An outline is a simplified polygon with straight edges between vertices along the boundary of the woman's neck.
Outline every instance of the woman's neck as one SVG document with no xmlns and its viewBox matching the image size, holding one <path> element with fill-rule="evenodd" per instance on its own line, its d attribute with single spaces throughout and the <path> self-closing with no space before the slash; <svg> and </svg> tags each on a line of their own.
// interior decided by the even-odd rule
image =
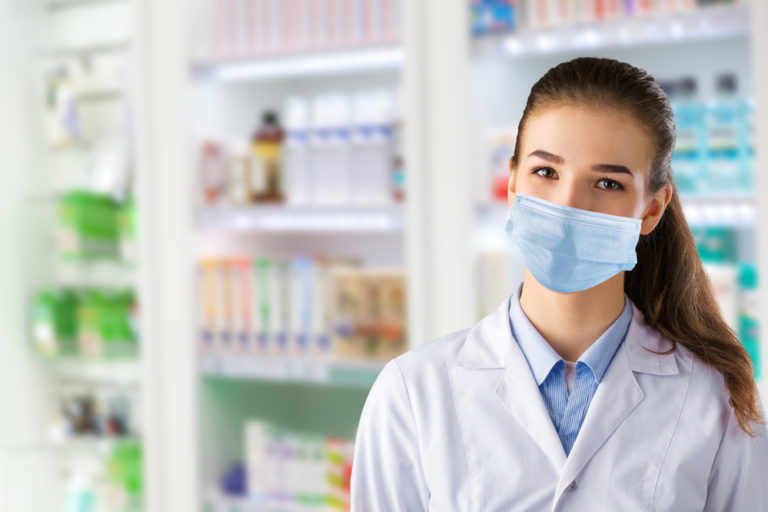
<svg viewBox="0 0 768 512">
<path fill-rule="evenodd" d="M 567 360 L 576 361 L 622 313 L 624 306 L 624 271 L 594 287 L 580 292 L 568 293 L 555 292 L 538 283 L 530 272 L 526 270 L 520 301 L 521 308 L 529 320 L 537 330 L 560 356 Z"/>
</svg>

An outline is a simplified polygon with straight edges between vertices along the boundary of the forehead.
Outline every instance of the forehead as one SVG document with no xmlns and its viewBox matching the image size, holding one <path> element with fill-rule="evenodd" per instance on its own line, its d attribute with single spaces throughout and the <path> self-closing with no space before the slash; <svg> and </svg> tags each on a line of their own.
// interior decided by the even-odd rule
<svg viewBox="0 0 768 512">
<path fill-rule="evenodd" d="M 586 105 L 556 105 L 537 109 L 526 119 L 522 135 L 520 160 L 524 162 L 528 154 L 536 150 L 544 150 L 562 157 L 566 164 L 584 165 L 603 164 L 616 164 L 625 165 L 633 171 L 647 172 L 650 167 L 653 151 L 651 136 L 638 119 L 628 111 L 611 107 L 594 107 Z"/>
</svg>

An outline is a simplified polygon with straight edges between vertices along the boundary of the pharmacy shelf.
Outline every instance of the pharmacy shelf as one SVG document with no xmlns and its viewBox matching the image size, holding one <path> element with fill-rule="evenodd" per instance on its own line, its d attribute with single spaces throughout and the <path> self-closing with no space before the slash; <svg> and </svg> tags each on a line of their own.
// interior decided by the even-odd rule
<svg viewBox="0 0 768 512">
<path fill-rule="evenodd" d="M 350 73 L 365 73 L 378 70 L 398 69 L 404 61 L 404 50 L 398 46 L 393 46 L 335 51 L 329 51 L 280 56 L 271 56 L 193 63 L 191 71 L 192 77 L 199 80 L 209 80 L 229 82 L 309 77 Z"/>
<path fill-rule="evenodd" d="M 56 283 L 61 286 L 78 288 L 89 287 L 118 288 L 116 287 L 135 288 L 137 269 L 133 264 L 117 260 L 66 260 L 58 259 L 55 264 Z"/>
<path fill-rule="evenodd" d="M 721 197 L 681 197 L 684 213 L 690 226 L 703 226 L 754 227 L 757 219 L 757 209 L 754 196 L 725 196 Z"/>
<path fill-rule="evenodd" d="M 758 215 L 754 196 L 726 196 L 718 197 L 702 196 L 700 197 L 682 197 L 681 200 L 686 218 L 690 226 L 702 227 L 715 226 L 738 227 L 754 227 Z M 501 230 L 507 218 L 509 207 L 505 201 L 495 201 L 477 203 L 478 222 L 485 224 L 498 224 Z"/>
<path fill-rule="evenodd" d="M 87 452 L 102 455 L 108 455 L 114 446 L 119 443 L 126 442 L 140 442 L 140 438 L 136 436 L 109 436 L 87 435 L 80 435 L 51 440 L 51 447 L 60 452 L 79 453 Z"/>
<path fill-rule="evenodd" d="M 203 508 L 204 512 L 313 512 L 326 509 L 320 509 L 316 506 L 312 507 L 291 503 L 266 503 L 256 502 L 244 497 L 237 497 L 221 495 L 221 494 L 212 493 L 205 500 Z"/>
<path fill-rule="evenodd" d="M 358 233 L 362 232 L 383 233 L 398 232 L 402 230 L 404 213 L 402 205 L 374 207 L 317 206 L 293 207 L 280 205 L 272 206 L 267 205 L 241 208 L 208 208 L 199 210 L 195 215 L 198 229 L 233 231 L 296 232 L 300 233 L 313 232 L 331 233 L 336 232 Z"/>
<path fill-rule="evenodd" d="M 122 2 L 125 0 L 57 0 L 48 2 L 46 6 L 49 11 L 59 11 L 96 5 L 100 6 L 110 2 Z"/>
<path fill-rule="evenodd" d="M 52 48 L 40 48 L 34 53 L 38 58 L 49 59 L 71 57 L 84 57 L 97 54 L 103 54 L 123 52 L 127 52 L 131 50 L 132 46 L 130 41 L 118 40 L 99 44 L 94 44 L 79 46 Z"/>
<path fill-rule="evenodd" d="M 748 34 L 750 30 L 749 6 L 743 4 L 701 7 L 675 13 L 663 13 L 632 17 L 624 17 L 613 20 L 535 28 L 524 28 L 510 35 L 478 37 L 473 43 L 475 54 L 504 53 L 513 57 L 520 57 L 547 54 L 568 53 L 607 48 L 665 44 L 666 43 L 712 39 Z"/>
<path fill-rule="evenodd" d="M 204 377 L 277 382 L 290 382 L 338 386 L 371 387 L 385 363 L 377 361 L 315 361 L 296 358 L 292 359 L 278 357 L 254 356 L 239 354 L 215 354 L 205 353 L 200 356 L 200 372 Z"/>
<path fill-rule="evenodd" d="M 76 91 L 74 96 L 76 101 L 81 104 L 86 103 L 96 103 L 122 100 L 125 96 L 122 90 L 115 88 L 105 88 L 97 88 L 85 89 Z"/>
<path fill-rule="evenodd" d="M 92 359 L 71 357 L 52 359 L 45 362 L 51 366 L 54 373 L 62 383 L 68 382 L 110 386 L 123 385 L 137 386 L 140 381 L 140 361 L 136 358 L 106 359 Z"/>
</svg>

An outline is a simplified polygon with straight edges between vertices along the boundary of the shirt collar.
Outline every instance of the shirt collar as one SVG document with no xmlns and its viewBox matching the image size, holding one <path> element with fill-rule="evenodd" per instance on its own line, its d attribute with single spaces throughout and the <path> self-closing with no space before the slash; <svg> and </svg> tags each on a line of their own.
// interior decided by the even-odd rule
<svg viewBox="0 0 768 512">
<path fill-rule="evenodd" d="M 536 329 L 522 310 L 519 300 L 522 287 L 522 283 L 510 301 L 510 308 L 509 315 L 512 334 L 526 357 L 538 385 L 542 384 L 556 364 L 562 359 Z M 625 303 L 623 311 L 615 321 L 578 359 L 589 367 L 595 379 L 599 383 L 627 332 L 632 316 L 632 308 L 629 298 L 625 295 Z"/>
</svg>

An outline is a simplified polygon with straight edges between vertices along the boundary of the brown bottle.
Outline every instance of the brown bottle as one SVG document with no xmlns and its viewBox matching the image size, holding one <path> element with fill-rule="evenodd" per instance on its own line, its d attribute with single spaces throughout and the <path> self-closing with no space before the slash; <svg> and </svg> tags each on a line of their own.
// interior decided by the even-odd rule
<svg viewBox="0 0 768 512">
<path fill-rule="evenodd" d="M 284 132 L 278 121 L 277 114 L 272 111 L 263 112 L 262 124 L 252 137 L 252 147 L 254 155 L 254 164 L 252 184 L 252 201 L 257 202 L 284 202 L 283 183 L 283 163 L 282 159 Z"/>
</svg>

